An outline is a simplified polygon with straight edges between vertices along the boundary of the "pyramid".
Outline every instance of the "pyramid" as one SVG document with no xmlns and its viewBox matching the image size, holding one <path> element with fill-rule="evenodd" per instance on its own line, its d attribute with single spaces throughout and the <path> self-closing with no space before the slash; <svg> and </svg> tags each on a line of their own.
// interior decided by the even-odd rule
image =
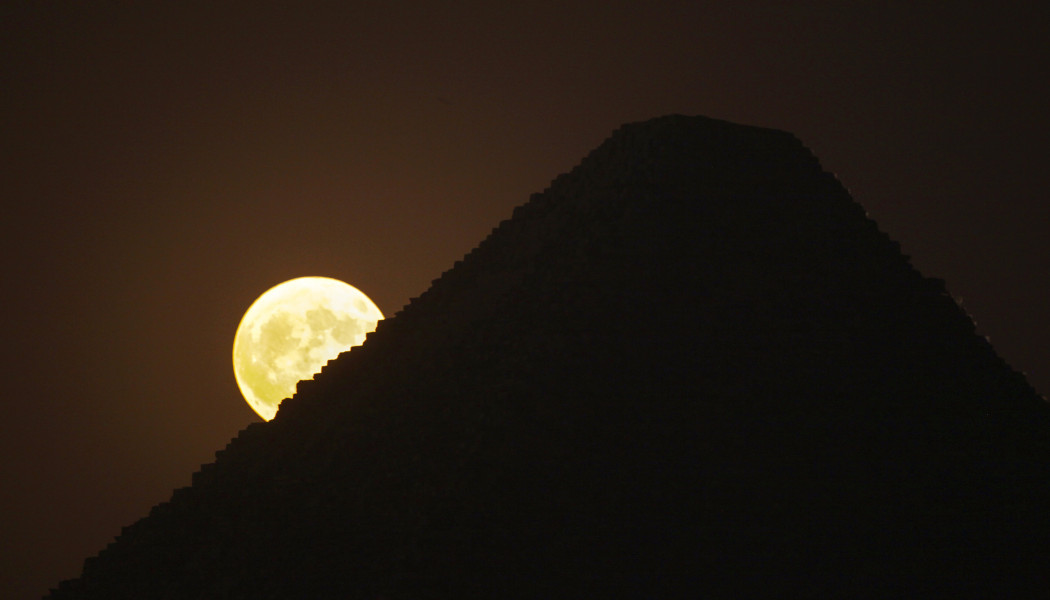
<svg viewBox="0 0 1050 600">
<path fill-rule="evenodd" d="M 246 598 L 851 597 L 1014 595 L 1047 589 L 1050 566 L 1050 409 L 1022 377 L 1000 358 L 939 280 L 923 276 L 794 135 L 705 118 L 674 115 L 623 126 L 571 170 L 519 208 L 474 249 L 352 352 L 344 353 L 284 402 L 274 421 L 248 426 L 184 487 L 85 564 L 82 575 L 51 590 L 50 599 Z"/>
</svg>

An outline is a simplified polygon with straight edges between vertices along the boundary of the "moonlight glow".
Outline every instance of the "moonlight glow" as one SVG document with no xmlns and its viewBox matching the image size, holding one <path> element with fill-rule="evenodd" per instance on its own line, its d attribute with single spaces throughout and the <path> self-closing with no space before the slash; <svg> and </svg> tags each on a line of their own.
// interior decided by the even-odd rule
<svg viewBox="0 0 1050 600">
<path fill-rule="evenodd" d="M 363 293 L 349 284 L 327 277 L 303 277 L 284 282 L 263 293 L 249 308 L 242 319 L 235 335 L 233 350 L 233 364 L 236 381 L 248 404 L 267 422 L 274 417 L 281 401 L 292 396 L 299 381 L 310 378 L 340 353 L 362 343 L 367 333 L 372 332 L 383 316 L 377 306 Z"/>
</svg>

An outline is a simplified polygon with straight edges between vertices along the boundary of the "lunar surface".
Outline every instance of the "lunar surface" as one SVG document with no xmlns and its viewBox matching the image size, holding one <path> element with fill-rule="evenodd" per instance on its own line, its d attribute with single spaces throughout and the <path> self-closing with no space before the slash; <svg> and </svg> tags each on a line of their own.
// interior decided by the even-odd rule
<svg viewBox="0 0 1050 600">
<path fill-rule="evenodd" d="M 248 404 L 266 421 L 273 419 L 282 400 L 292 396 L 299 381 L 310 378 L 338 354 L 364 342 L 366 334 L 374 330 L 383 316 L 377 306 L 360 290 L 339 280 L 323 277 L 302 277 L 284 282 L 263 293 L 248 309 L 237 328 L 233 349 L 233 362 L 235 378 Z"/>
</svg>

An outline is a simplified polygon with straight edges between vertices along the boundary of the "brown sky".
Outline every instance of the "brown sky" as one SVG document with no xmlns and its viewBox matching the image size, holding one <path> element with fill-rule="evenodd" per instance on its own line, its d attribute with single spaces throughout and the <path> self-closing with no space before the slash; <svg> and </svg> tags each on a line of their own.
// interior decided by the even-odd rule
<svg viewBox="0 0 1050 600">
<path fill-rule="evenodd" d="M 552 178 L 570 168 L 620 124 L 669 113 L 698 114 L 792 131 L 810 146 L 926 274 L 944 278 L 1003 356 L 1044 394 L 1050 394 L 1050 282 L 1050 213 L 1047 18 L 1038 3 L 999 2 L 982 9 L 909 2 L 735 2 L 704 8 L 701 2 L 535 2 L 510 8 L 499 2 L 251 2 L 116 3 L 24 0 L 0 7 L 0 169 L 5 390 L 0 455 L 0 598 L 34 598 L 80 570 L 82 562 L 178 487 L 243 427 L 258 419 L 239 396 L 230 367 L 232 336 L 242 313 L 259 293 L 285 279 L 314 273 L 344 279 L 368 293 L 389 317 Z"/>
</svg>

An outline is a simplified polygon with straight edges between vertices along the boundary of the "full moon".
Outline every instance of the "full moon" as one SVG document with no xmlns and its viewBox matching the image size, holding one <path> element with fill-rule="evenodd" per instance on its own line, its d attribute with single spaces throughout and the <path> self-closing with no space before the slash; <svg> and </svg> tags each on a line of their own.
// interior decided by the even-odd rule
<svg viewBox="0 0 1050 600">
<path fill-rule="evenodd" d="M 248 404 L 266 421 L 273 419 L 282 400 L 293 395 L 299 380 L 312 378 L 326 363 L 340 353 L 364 342 L 366 334 L 374 330 L 383 316 L 377 306 L 360 290 L 339 280 L 325 277 L 302 277 L 283 282 L 266 291 L 248 308 L 236 331 L 233 348 L 233 364 L 236 381 Z"/>
</svg>

